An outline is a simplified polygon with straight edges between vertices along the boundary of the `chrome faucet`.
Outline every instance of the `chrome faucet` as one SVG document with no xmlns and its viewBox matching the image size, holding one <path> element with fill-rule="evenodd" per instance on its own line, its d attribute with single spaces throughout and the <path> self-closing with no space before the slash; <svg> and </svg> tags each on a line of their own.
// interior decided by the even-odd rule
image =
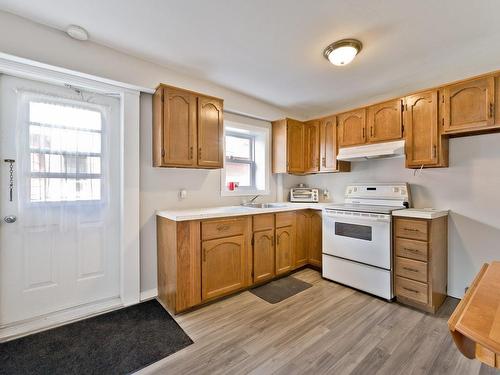
<svg viewBox="0 0 500 375">
<path fill-rule="evenodd" d="M 255 196 L 248 201 L 247 203 L 251 203 L 250 204 L 254 202 L 260 195 L 257 195 Z"/>
</svg>

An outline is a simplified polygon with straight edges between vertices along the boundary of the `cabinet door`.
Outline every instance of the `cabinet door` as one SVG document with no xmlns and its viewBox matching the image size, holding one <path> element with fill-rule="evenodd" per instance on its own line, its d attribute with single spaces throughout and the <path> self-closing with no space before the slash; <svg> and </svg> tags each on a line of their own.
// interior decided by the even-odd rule
<svg viewBox="0 0 500 375">
<path fill-rule="evenodd" d="M 337 170 L 337 162 L 336 158 L 338 149 L 337 142 L 337 120 L 335 116 L 331 116 L 320 121 L 320 154 L 321 158 L 320 163 L 320 171 L 325 172 L 333 172 Z"/>
<path fill-rule="evenodd" d="M 290 119 L 287 119 L 287 168 L 289 173 L 304 173 L 305 167 L 304 147 L 305 133 L 304 124 L 298 121 Z"/>
<path fill-rule="evenodd" d="M 279 275 L 288 272 L 292 270 L 293 258 L 294 232 L 294 226 L 285 226 L 287 227 L 277 228 L 276 231 L 276 275 Z"/>
<path fill-rule="evenodd" d="M 358 145 L 366 143 L 366 112 L 365 108 L 341 114 L 337 116 L 338 121 L 339 139 L 339 147 L 344 147 Z"/>
<path fill-rule="evenodd" d="M 481 78 L 445 87 L 442 92 L 444 132 L 450 134 L 485 129 L 494 126 L 494 111 L 495 96 L 494 89 L 495 81 L 493 76 Z"/>
<path fill-rule="evenodd" d="M 214 168 L 223 168 L 223 108 L 222 101 L 217 99 L 204 97 L 198 97 L 198 166 Z"/>
<path fill-rule="evenodd" d="M 254 264 L 253 273 L 253 282 L 255 283 L 267 280 L 273 278 L 275 274 L 275 262 L 274 239 L 274 229 L 255 232 L 253 236 L 253 260 Z"/>
<path fill-rule="evenodd" d="M 308 259 L 309 231 L 309 221 L 310 223 L 309 214 L 307 211 L 296 211 L 296 238 L 294 252 L 294 268 L 296 268 L 306 264 Z"/>
<path fill-rule="evenodd" d="M 411 167 L 430 166 L 438 164 L 438 138 L 439 134 L 438 125 L 438 95 L 437 91 L 430 91 L 405 97 L 405 113 L 406 135 L 406 163 L 407 167 Z"/>
<path fill-rule="evenodd" d="M 245 235 L 236 236 L 204 241 L 202 243 L 202 300 L 205 300 L 224 295 L 244 287 L 245 285 L 245 271 L 246 267 L 245 246 Z"/>
<path fill-rule="evenodd" d="M 322 219 L 321 212 L 313 211 L 310 216 L 309 235 L 309 251 L 308 253 L 309 263 L 314 266 L 321 267 L 322 265 Z"/>
<path fill-rule="evenodd" d="M 319 154 L 320 150 L 319 141 L 320 137 L 319 120 L 313 120 L 306 123 L 305 124 L 305 172 L 312 173 L 319 171 Z"/>
<path fill-rule="evenodd" d="M 395 140 L 402 138 L 402 103 L 401 99 L 395 100 L 375 105 L 368 108 L 368 130 L 367 134 L 368 142 L 377 142 Z"/>
</svg>

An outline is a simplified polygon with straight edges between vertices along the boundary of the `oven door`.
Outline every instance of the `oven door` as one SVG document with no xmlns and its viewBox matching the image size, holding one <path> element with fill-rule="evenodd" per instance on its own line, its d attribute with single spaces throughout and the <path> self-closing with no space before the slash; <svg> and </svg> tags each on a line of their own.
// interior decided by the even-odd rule
<svg viewBox="0 0 500 375">
<path fill-rule="evenodd" d="M 347 211 L 325 210 L 323 217 L 323 253 L 334 256 L 390 270 L 391 268 L 391 216 L 383 214 L 363 213 Z"/>
</svg>

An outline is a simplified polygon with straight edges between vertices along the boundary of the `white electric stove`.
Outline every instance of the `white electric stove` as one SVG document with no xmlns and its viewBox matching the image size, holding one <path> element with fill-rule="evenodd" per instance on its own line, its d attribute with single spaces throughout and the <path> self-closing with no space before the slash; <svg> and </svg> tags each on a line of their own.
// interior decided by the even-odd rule
<svg viewBox="0 0 500 375">
<path fill-rule="evenodd" d="M 330 205 L 324 209 L 323 220 L 323 277 L 381 297 L 389 300 L 393 298 L 392 255 L 392 218 L 391 213 L 395 210 L 407 208 L 411 204 L 409 187 L 407 183 L 372 183 L 370 184 L 355 184 L 347 186 L 344 203 Z"/>
</svg>

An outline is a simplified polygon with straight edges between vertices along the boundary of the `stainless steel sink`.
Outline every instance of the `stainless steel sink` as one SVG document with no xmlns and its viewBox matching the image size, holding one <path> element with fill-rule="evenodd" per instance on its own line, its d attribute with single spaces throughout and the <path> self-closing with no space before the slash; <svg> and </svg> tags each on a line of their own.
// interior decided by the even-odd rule
<svg viewBox="0 0 500 375">
<path fill-rule="evenodd" d="M 254 208 L 258 208 L 262 209 L 263 208 L 277 208 L 286 207 L 286 204 L 272 203 L 242 203 L 241 206 L 245 207 Z"/>
</svg>

